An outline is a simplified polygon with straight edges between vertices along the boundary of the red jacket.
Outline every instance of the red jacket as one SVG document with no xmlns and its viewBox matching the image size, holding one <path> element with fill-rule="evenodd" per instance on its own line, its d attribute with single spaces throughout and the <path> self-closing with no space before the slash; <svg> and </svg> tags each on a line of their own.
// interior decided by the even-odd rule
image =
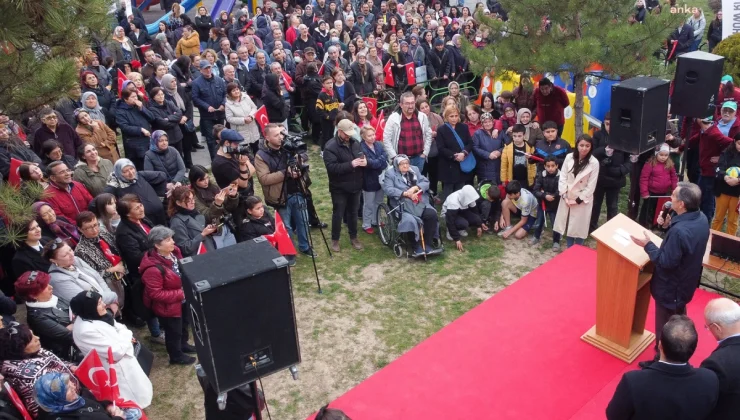
<svg viewBox="0 0 740 420">
<path fill-rule="evenodd" d="M 657 161 L 653 166 L 649 160 L 643 167 L 641 172 L 639 184 L 641 197 L 645 197 L 651 195 L 668 195 L 676 188 L 678 180 L 675 168 L 667 169 L 665 165 Z"/>
<path fill-rule="evenodd" d="M 155 250 L 150 250 L 145 253 L 142 259 L 139 269 L 144 287 L 144 293 L 143 298 L 145 306 L 151 308 L 155 315 L 161 317 L 182 317 L 182 302 L 185 298 L 180 276 L 172 270 L 172 261 L 163 257 Z M 173 252 L 179 262 L 182 258 L 182 254 L 177 246 Z"/>
<path fill-rule="evenodd" d="M 538 122 L 541 124 L 547 121 L 553 121 L 558 125 L 564 125 L 565 121 L 564 114 L 564 109 L 570 105 L 569 99 L 565 90 L 557 86 L 552 86 L 552 91 L 549 95 L 545 96 L 540 93 L 539 87 L 534 90 L 534 100 Z"/>
<path fill-rule="evenodd" d="M 72 181 L 69 192 L 61 189 L 51 182 L 45 190 L 49 197 L 44 201 L 49 203 L 56 214 L 64 216 L 74 224 L 77 216 L 80 212 L 88 210 L 88 206 L 93 198 L 87 189 L 80 182 Z"/>
<path fill-rule="evenodd" d="M 690 147 L 695 147 L 698 143 L 699 151 L 699 158 L 700 172 L 701 176 L 710 177 L 714 177 L 717 163 L 710 160 L 713 158 L 718 158 L 727 147 L 734 142 L 733 137 L 740 132 L 740 117 L 736 117 L 735 121 L 728 132 L 729 136 L 724 136 L 717 127 L 716 123 L 703 133 L 699 129 L 689 140 Z"/>
</svg>

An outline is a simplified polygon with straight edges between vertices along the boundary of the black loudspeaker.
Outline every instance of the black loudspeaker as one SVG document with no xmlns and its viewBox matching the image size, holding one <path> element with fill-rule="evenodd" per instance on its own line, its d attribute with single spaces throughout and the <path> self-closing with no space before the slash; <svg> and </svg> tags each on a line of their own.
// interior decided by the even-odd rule
<svg viewBox="0 0 740 420">
<path fill-rule="evenodd" d="M 714 115 L 715 99 L 718 92 L 721 79 L 725 57 L 701 51 L 695 51 L 678 56 L 678 61 L 675 76 L 674 88 L 671 100 L 671 113 L 687 117 L 702 118 Z"/>
<path fill-rule="evenodd" d="M 670 83 L 666 80 L 650 77 L 635 77 L 612 86 L 612 91 L 610 115 L 611 121 L 609 140 L 610 146 L 614 149 L 623 151 L 638 155 L 646 151 L 654 149 L 657 145 L 664 142 L 666 132 L 669 92 Z"/>
<path fill-rule="evenodd" d="M 180 267 L 187 304 L 189 309 L 198 357 L 209 381 L 218 393 L 223 393 L 280 370 L 288 368 L 300 362 L 300 352 L 297 333 L 291 281 L 288 263 L 268 241 L 262 237 L 193 257 L 183 258 Z"/>
</svg>

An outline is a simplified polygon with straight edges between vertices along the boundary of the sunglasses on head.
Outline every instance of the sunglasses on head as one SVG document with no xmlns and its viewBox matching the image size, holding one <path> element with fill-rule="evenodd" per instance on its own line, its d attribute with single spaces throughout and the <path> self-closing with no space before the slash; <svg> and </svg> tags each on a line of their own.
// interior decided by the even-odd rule
<svg viewBox="0 0 740 420">
<path fill-rule="evenodd" d="M 5 328 L 6 329 L 9 331 L 10 335 L 11 336 L 18 333 L 18 329 L 16 327 L 20 326 L 20 323 L 19 323 L 15 321 L 11 321 Z"/>
<path fill-rule="evenodd" d="M 31 283 L 35 282 L 38 275 L 39 274 L 38 271 L 32 271 L 27 280 L 27 284 L 31 284 Z"/>
<path fill-rule="evenodd" d="M 61 247 L 64 243 L 64 242 L 62 239 L 58 238 L 56 238 L 50 247 L 50 251 L 55 251 L 56 249 Z"/>
</svg>

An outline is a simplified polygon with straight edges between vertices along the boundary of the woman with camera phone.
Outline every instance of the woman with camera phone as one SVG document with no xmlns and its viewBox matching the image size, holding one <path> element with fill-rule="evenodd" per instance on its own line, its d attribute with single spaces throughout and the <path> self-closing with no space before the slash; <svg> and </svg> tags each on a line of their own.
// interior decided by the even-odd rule
<svg viewBox="0 0 740 420">
<path fill-rule="evenodd" d="M 173 191 L 169 204 L 168 213 L 170 217 L 170 227 L 174 232 L 173 239 L 185 257 L 201 254 L 235 244 L 236 240 L 233 231 L 225 224 L 216 224 L 207 219 L 195 209 L 195 200 L 193 191 L 187 186 L 178 186 Z M 226 193 L 223 191 L 216 195 L 222 201 Z"/>
<path fill-rule="evenodd" d="M 188 176 L 195 201 L 195 209 L 204 216 L 207 222 L 219 225 L 225 216 L 229 217 L 236 209 L 239 203 L 238 186 L 235 182 L 221 190 L 211 179 L 206 169 L 200 165 L 194 165 L 191 169 Z"/>
</svg>

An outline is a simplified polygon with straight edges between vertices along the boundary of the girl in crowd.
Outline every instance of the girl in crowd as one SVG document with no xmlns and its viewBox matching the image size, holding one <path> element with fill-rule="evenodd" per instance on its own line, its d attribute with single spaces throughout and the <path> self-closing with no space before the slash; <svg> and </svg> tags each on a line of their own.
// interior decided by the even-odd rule
<svg viewBox="0 0 740 420">
<path fill-rule="evenodd" d="M 357 97 L 354 86 L 350 83 L 346 83 L 346 77 L 343 70 L 336 68 L 332 72 L 332 76 L 334 80 L 334 88 L 335 96 L 338 98 L 339 102 L 344 104 L 343 109 L 348 110 L 352 110 Z"/>
<path fill-rule="evenodd" d="M 667 144 L 663 143 L 654 155 L 650 157 L 641 170 L 640 179 L 640 195 L 643 200 L 643 204 L 640 210 L 638 221 L 642 225 L 647 227 L 652 225 L 654 215 L 657 202 L 657 198 L 650 198 L 658 196 L 670 196 L 672 192 L 677 186 L 678 180 L 673 162 L 670 158 L 670 148 Z"/>
<path fill-rule="evenodd" d="M 363 126 L 368 126 L 372 128 L 376 127 L 377 123 L 377 119 L 372 115 L 370 113 L 367 104 L 363 101 L 357 101 L 354 105 L 352 112 L 353 116 L 359 129 L 365 127 Z"/>
<path fill-rule="evenodd" d="M 121 218 L 116 209 L 116 200 L 115 196 L 109 193 L 103 193 L 98 195 L 93 199 L 92 210 L 97 217 L 101 232 L 108 232 L 114 235 L 117 227 L 121 220 Z"/>
<path fill-rule="evenodd" d="M 18 171 L 22 182 L 22 188 L 28 188 L 28 185 L 32 184 L 36 184 L 42 189 L 48 188 L 48 182 L 45 178 L 43 172 L 40 167 L 38 163 L 33 163 L 25 162 L 19 167 Z"/>
<path fill-rule="evenodd" d="M 525 142 L 531 146 L 535 146 L 536 142 L 545 138 L 537 121 L 532 121 L 532 112 L 527 108 L 520 108 L 517 112 L 517 124 L 522 124 L 525 128 Z"/>
<path fill-rule="evenodd" d="M 384 201 L 385 195 L 381 187 L 379 180 L 380 175 L 387 166 L 387 156 L 384 148 L 382 144 L 376 141 L 376 132 L 372 125 L 365 125 L 360 132 L 362 149 L 367 159 L 367 165 L 363 174 L 363 185 L 362 190 L 363 196 L 362 227 L 365 232 L 372 235 L 374 232 L 373 226 L 377 226 L 377 208 Z M 357 104 L 365 104 L 361 102 Z"/>
<path fill-rule="evenodd" d="M 26 272 L 35 271 L 48 272 L 51 265 L 49 261 L 43 258 L 42 254 L 43 246 L 47 243 L 48 239 L 42 237 L 42 230 L 38 222 L 32 219 L 23 228 L 21 233 L 25 235 L 25 239 L 18 246 L 13 257 L 12 264 L 13 272 L 19 275 Z"/>
<path fill-rule="evenodd" d="M 265 207 L 261 198 L 257 196 L 249 196 L 245 202 L 245 209 L 246 213 L 244 218 L 239 225 L 239 234 L 242 241 L 250 240 L 265 235 L 270 235 L 275 233 L 275 222 L 274 218 Z"/>
<path fill-rule="evenodd" d="M 738 197 L 740 197 L 740 180 L 737 171 L 727 170 L 731 168 L 740 168 L 740 135 L 736 135 L 733 144 L 729 145 L 720 157 L 716 172 L 715 195 L 719 194 L 716 199 L 716 210 L 712 224 L 712 229 L 716 230 L 720 230 L 726 216 L 727 219 L 727 233 L 731 235 L 736 235 L 738 226 Z"/>
</svg>

